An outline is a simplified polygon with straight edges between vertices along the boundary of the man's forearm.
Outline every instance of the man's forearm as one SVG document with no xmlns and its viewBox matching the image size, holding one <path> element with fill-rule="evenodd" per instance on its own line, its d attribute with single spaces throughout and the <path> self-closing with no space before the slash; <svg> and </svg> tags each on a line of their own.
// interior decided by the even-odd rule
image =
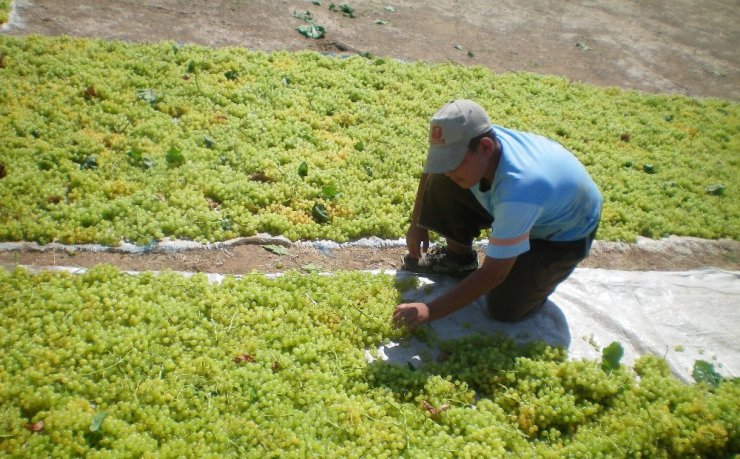
<svg viewBox="0 0 740 459">
<path fill-rule="evenodd" d="M 487 293 L 501 283 L 506 278 L 515 258 L 504 260 L 498 260 L 494 262 L 487 260 L 481 268 L 472 273 L 453 288 L 428 304 L 430 312 L 430 321 L 436 320 L 455 312 L 473 302 L 482 295 Z"/>
</svg>

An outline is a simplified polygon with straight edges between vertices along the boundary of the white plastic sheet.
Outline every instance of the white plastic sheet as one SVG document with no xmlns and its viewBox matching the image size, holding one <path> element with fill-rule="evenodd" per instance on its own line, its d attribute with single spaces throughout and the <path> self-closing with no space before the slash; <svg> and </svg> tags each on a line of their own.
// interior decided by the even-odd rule
<svg viewBox="0 0 740 459">
<path fill-rule="evenodd" d="M 483 298 L 456 313 L 428 325 L 437 338 L 443 341 L 462 337 L 472 333 L 504 333 L 519 342 L 542 339 L 549 343 L 568 347 L 571 359 L 601 359 L 601 350 L 615 340 L 620 342 L 626 352 L 621 362 L 630 366 L 637 356 L 649 353 L 665 357 L 672 370 L 680 379 L 689 382 L 695 361 L 704 360 L 713 364 L 717 372 L 725 376 L 737 376 L 740 366 L 740 273 L 711 269 L 682 272 L 637 272 L 579 268 L 560 286 L 544 306 L 521 322 L 513 323 L 500 323 L 489 318 Z M 438 351 L 413 339 L 379 347 L 380 358 L 393 362 L 418 365 L 425 359 L 435 358 Z M 456 280 L 439 277 L 434 282 L 422 278 L 425 285 L 405 296 L 408 301 L 429 301 L 455 285 Z M 368 360 L 374 359 L 369 351 Z"/>
</svg>

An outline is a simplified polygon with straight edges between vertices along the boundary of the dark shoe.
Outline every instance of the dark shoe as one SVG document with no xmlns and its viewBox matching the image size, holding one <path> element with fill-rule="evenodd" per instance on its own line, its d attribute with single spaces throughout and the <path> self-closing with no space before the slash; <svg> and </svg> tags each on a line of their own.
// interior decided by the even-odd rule
<svg viewBox="0 0 740 459">
<path fill-rule="evenodd" d="M 425 274 L 433 274 L 446 275 L 458 278 L 463 278 L 476 270 L 478 266 L 477 254 L 474 252 L 462 255 L 449 252 L 445 246 L 436 247 L 423 255 L 421 259 L 412 258 L 409 254 L 404 256 L 401 270 Z"/>
</svg>

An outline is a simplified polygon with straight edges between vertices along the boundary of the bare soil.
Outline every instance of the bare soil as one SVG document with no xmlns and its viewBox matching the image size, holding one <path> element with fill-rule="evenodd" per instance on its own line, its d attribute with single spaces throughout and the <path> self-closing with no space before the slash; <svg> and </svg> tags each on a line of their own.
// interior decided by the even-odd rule
<svg viewBox="0 0 740 459">
<path fill-rule="evenodd" d="M 36 251 L 12 251 L 0 252 L 0 265 L 53 266 L 67 266 L 90 267 L 100 263 L 112 264 L 124 270 L 140 271 L 155 270 L 167 270 L 193 272 L 217 272 L 225 274 L 243 274 L 253 272 L 283 272 L 287 270 L 316 270 L 326 271 L 349 270 L 398 270 L 406 248 L 398 247 L 343 247 L 331 250 L 312 247 L 305 245 L 288 245 L 286 254 L 276 254 L 258 244 L 246 244 L 225 248 L 189 250 L 140 254 L 62 250 Z M 681 239 L 673 243 L 660 243 L 645 247 L 639 244 L 595 242 L 590 256 L 580 266 L 589 268 L 642 271 L 680 271 L 712 267 L 730 270 L 740 270 L 740 242 L 727 240 L 717 241 L 707 241 L 695 239 Z M 483 253 L 479 252 L 479 257 L 482 262 Z"/>
<path fill-rule="evenodd" d="M 148 42 L 166 40 L 215 46 L 236 46 L 265 51 L 308 49 L 341 53 L 363 52 L 413 61 L 445 62 L 486 66 L 496 72 L 525 71 L 566 76 L 571 79 L 602 86 L 616 86 L 652 92 L 672 92 L 702 97 L 740 98 L 740 56 L 736 50 L 740 39 L 740 3 L 736 0 L 551 0 L 382 0 L 334 0 L 337 6 L 346 3 L 352 6 L 354 18 L 328 8 L 332 0 L 322 0 L 320 5 L 304 0 L 16 0 L 17 12 L 4 33 L 84 36 Z M 320 40 L 304 38 L 294 29 L 305 23 L 292 14 L 309 11 L 317 24 L 326 28 L 326 37 Z"/>
<path fill-rule="evenodd" d="M 3 25 L 3 33 L 82 36 L 148 42 L 166 40 L 215 46 L 237 46 L 266 51 L 307 49 L 336 54 L 367 53 L 410 61 L 446 62 L 485 66 L 496 72 L 523 71 L 557 75 L 599 86 L 612 86 L 658 93 L 673 93 L 740 100 L 740 26 L 740 3 L 736 0 L 642 0 L 536 0 L 523 1 L 447 0 L 356 0 L 336 1 L 337 6 L 347 2 L 354 9 L 352 17 L 339 11 L 330 11 L 328 0 L 317 5 L 308 0 L 15 0 L 16 8 L 9 24 Z M 349 269 L 397 269 L 405 249 L 352 247 L 326 251 L 293 244 L 284 256 L 272 253 L 258 245 L 243 245 L 219 249 L 140 254 L 76 252 L 65 250 L 40 252 L 28 251 L 0 252 L 0 264 L 89 266 L 108 262 L 128 270 L 175 270 L 231 273 L 274 272 L 314 265 L 326 270 Z M 685 270 L 710 266 L 734 270 L 740 269 L 740 241 L 703 241 L 649 248 L 625 244 L 596 243 L 591 257 L 581 265 L 585 267 L 633 270 Z M 294 16 L 307 12 L 326 30 L 326 37 L 318 40 L 304 38 L 295 29 L 306 22 Z"/>
</svg>

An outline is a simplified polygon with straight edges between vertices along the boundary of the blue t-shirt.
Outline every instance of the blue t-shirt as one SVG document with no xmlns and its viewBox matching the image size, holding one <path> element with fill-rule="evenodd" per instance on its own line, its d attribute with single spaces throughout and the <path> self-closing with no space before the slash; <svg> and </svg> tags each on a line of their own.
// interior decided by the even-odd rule
<svg viewBox="0 0 740 459">
<path fill-rule="evenodd" d="M 493 258 L 510 258 L 528 251 L 530 238 L 554 241 L 575 241 L 586 237 L 597 227 L 601 213 L 602 199 L 600 192 L 584 167 L 575 156 L 555 141 L 538 135 L 507 129 L 494 125 L 493 129 L 502 147 L 502 153 L 490 190 L 483 192 L 477 184 L 471 190 L 483 207 L 494 217 L 486 255 Z"/>
</svg>

